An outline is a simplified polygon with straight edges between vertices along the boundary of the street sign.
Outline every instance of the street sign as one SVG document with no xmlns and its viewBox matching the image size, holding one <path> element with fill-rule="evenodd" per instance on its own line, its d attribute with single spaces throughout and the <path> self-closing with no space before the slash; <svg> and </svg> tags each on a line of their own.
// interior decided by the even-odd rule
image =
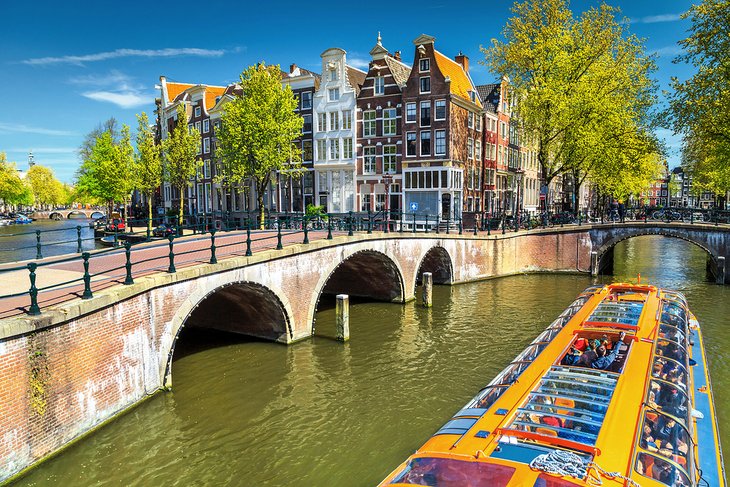
<svg viewBox="0 0 730 487">
<path fill-rule="evenodd" d="M 416 202 L 411 202 L 410 205 L 410 210 L 414 212 L 418 210 L 418 203 Z"/>
</svg>

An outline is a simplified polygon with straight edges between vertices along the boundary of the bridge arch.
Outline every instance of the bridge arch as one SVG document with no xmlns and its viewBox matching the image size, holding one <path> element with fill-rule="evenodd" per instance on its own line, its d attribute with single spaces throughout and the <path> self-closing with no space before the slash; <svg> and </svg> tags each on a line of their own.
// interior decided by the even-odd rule
<svg viewBox="0 0 730 487">
<path fill-rule="evenodd" d="M 324 269 L 315 290 L 317 297 L 313 302 L 308 314 L 309 323 L 314 323 L 314 315 L 323 295 L 328 294 L 347 294 L 351 296 L 370 298 L 380 301 L 404 303 L 406 299 L 404 279 L 404 274 L 398 262 L 384 253 L 373 249 L 358 250 L 345 248 L 348 252 L 337 262 L 328 269 Z"/>
<path fill-rule="evenodd" d="M 86 218 L 88 217 L 85 211 L 77 210 L 72 210 L 67 213 L 67 219 L 71 219 L 73 217 L 71 216 L 79 215 L 84 216 L 82 217 Z"/>
<path fill-rule="evenodd" d="M 97 210 L 98 211 L 93 211 L 89 216 L 89 218 L 93 219 L 97 219 L 102 217 L 105 216 L 105 213 Z"/>
<path fill-rule="evenodd" d="M 287 343 L 293 338 L 293 328 L 292 323 L 293 311 L 291 305 L 282 292 L 253 281 L 231 279 L 229 282 L 201 290 L 188 297 L 170 321 L 170 332 L 163 349 L 167 358 L 161 371 L 163 385 L 168 389 L 171 385 L 172 361 L 176 343 L 183 327 L 205 328 L 240 334 L 277 342 Z"/>
<path fill-rule="evenodd" d="M 48 218 L 52 220 L 59 221 L 64 219 L 64 215 L 62 213 L 58 212 L 51 212 Z"/>
<path fill-rule="evenodd" d="M 416 285 L 421 283 L 422 276 L 424 272 L 431 272 L 433 276 L 433 284 L 451 284 L 454 282 L 453 261 L 448 251 L 444 247 L 436 245 L 430 248 L 426 251 L 420 259 L 414 278 L 414 294 Z"/>
</svg>

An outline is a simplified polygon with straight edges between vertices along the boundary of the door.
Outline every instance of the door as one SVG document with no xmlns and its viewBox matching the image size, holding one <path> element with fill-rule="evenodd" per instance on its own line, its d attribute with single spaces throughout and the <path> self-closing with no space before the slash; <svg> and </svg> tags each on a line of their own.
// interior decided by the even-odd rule
<svg viewBox="0 0 730 487">
<path fill-rule="evenodd" d="M 441 217 L 444 219 L 450 219 L 451 215 L 451 194 L 449 193 L 442 194 L 441 209 Z"/>
</svg>

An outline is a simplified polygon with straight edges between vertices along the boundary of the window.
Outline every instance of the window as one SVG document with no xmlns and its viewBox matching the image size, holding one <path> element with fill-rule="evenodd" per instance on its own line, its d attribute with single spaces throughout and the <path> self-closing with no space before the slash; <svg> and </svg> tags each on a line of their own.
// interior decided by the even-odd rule
<svg viewBox="0 0 730 487">
<path fill-rule="evenodd" d="M 435 130 L 435 155 L 446 155 L 446 147 L 445 130 Z"/>
<path fill-rule="evenodd" d="M 220 120 L 216 120 L 215 122 L 214 120 L 214 126 L 215 130 L 220 130 L 221 126 L 221 122 Z"/>
<path fill-rule="evenodd" d="M 370 210 L 371 208 L 371 195 L 368 193 L 366 193 L 361 195 L 362 196 L 361 205 L 361 211 L 366 212 Z"/>
<path fill-rule="evenodd" d="M 376 147 L 365 147 L 363 152 L 364 156 L 363 161 L 363 174 L 375 174 L 376 170 Z"/>
<path fill-rule="evenodd" d="M 333 68 L 329 70 L 329 81 L 336 81 L 338 78 L 338 73 L 336 69 L 334 68 Z"/>
<path fill-rule="evenodd" d="M 434 119 L 437 120 L 445 120 L 446 118 L 446 101 L 444 100 L 436 100 L 435 103 L 435 110 Z"/>
<path fill-rule="evenodd" d="M 397 131 L 396 116 L 396 109 L 394 108 L 383 109 L 383 136 L 396 135 Z"/>
<path fill-rule="evenodd" d="M 428 72 L 430 69 L 430 59 L 428 58 L 424 58 L 419 61 L 419 71 L 422 72 Z"/>
<path fill-rule="evenodd" d="M 317 143 L 317 161 L 325 161 L 326 159 L 326 140 L 318 140 Z"/>
<path fill-rule="evenodd" d="M 306 109 L 311 109 L 312 107 L 312 92 L 303 92 L 301 95 L 301 107 L 303 110 Z"/>
<path fill-rule="evenodd" d="M 416 103 L 407 103 L 406 106 L 406 122 L 408 123 L 417 121 L 416 120 Z"/>
<path fill-rule="evenodd" d="M 384 77 L 380 76 L 379 76 L 374 79 L 374 94 L 377 95 L 383 95 L 384 93 Z"/>
<path fill-rule="evenodd" d="M 201 130 L 201 122 L 199 121 L 197 122 L 195 122 L 195 128 L 200 134 Z"/>
<path fill-rule="evenodd" d="M 408 132 L 406 135 L 406 156 L 416 156 L 416 132 Z"/>
<path fill-rule="evenodd" d="M 189 123 L 188 125 L 188 129 L 189 133 L 192 133 L 194 125 L 192 124 L 194 123 Z"/>
<path fill-rule="evenodd" d="M 506 126 L 505 122 L 501 122 L 500 125 L 501 137 L 504 139 L 508 138 L 507 137 L 507 133 Z"/>
<path fill-rule="evenodd" d="M 468 115 L 468 127 L 470 128 L 474 128 L 474 114 L 471 112 L 469 112 Z"/>
<path fill-rule="evenodd" d="M 210 178 L 211 176 L 211 167 L 210 160 L 206 159 L 208 160 L 204 160 L 203 169 L 203 174 L 204 178 Z"/>
<path fill-rule="evenodd" d="M 481 141 L 476 139 L 475 144 L 475 156 L 477 160 L 481 160 L 482 158 L 482 150 Z"/>
<path fill-rule="evenodd" d="M 478 132 L 481 132 L 482 128 L 482 123 L 481 116 L 479 115 L 477 115 L 475 121 L 475 127 Z"/>
<path fill-rule="evenodd" d="M 318 123 L 317 130 L 320 132 L 325 132 L 327 128 L 326 127 L 326 113 L 319 113 L 318 116 Z"/>
<path fill-rule="evenodd" d="M 328 142 L 330 142 L 330 159 L 332 160 L 336 160 L 340 158 L 339 145 L 339 139 L 332 139 Z"/>
<path fill-rule="evenodd" d="M 421 140 L 421 144 L 420 155 L 422 156 L 431 155 L 431 131 L 421 131 L 420 136 Z"/>
<path fill-rule="evenodd" d="M 330 112 L 330 124 L 329 129 L 332 130 L 339 130 L 339 112 Z"/>
<path fill-rule="evenodd" d="M 420 93 L 430 93 L 431 89 L 430 84 L 430 77 L 426 76 L 428 77 L 421 77 L 420 80 Z"/>
<path fill-rule="evenodd" d="M 385 196 L 387 196 L 383 193 L 377 193 L 376 196 L 375 209 L 376 213 L 378 211 L 383 211 L 385 208 Z"/>
<path fill-rule="evenodd" d="M 312 161 L 313 159 L 313 144 L 311 140 L 305 140 L 302 144 L 302 160 L 305 161 Z"/>
<path fill-rule="evenodd" d="M 467 143 L 468 160 L 469 159 L 473 159 L 474 157 L 474 142 L 473 138 L 468 138 Z"/>
<path fill-rule="evenodd" d="M 383 147 L 383 172 L 386 174 L 394 174 L 397 170 L 396 153 L 397 147 L 394 145 L 387 145 Z"/>
<path fill-rule="evenodd" d="M 431 105 L 430 101 L 422 101 L 420 107 L 421 107 L 420 118 L 420 125 L 423 127 L 427 127 L 431 125 Z"/>
<path fill-rule="evenodd" d="M 347 130 L 351 129 L 352 127 L 352 113 L 350 110 L 346 110 L 342 112 L 342 129 Z"/>
<path fill-rule="evenodd" d="M 340 97 L 339 88 L 332 88 L 328 90 L 328 100 L 331 101 L 338 101 Z"/>
<path fill-rule="evenodd" d="M 303 116 L 303 127 L 302 129 L 303 133 L 311 133 L 312 131 L 312 114 L 308 114 Z"/>
<path fill-rule="evenodd" d="M 203 149 L 204 153 L 210 153 L 210 138 L 206 137 L 203 141 Z"/>
<path fill-rule="evenodd" d="M 346 138 L 344 139 L 343 140 L 343 159 L 352 159 L 353 155 L 353 140 L 350 138 Z"/>
<path fill-rule="evenodd" d="M 206 133 L 210 131 L 210 128 L 209 119 L 205 119 L 204 121 L 203 119 L 203 132 Z"/>
<path fill-rule="evenodd" d="M 374 110 L 364 111 L 363 118 L 363 137 L 374 137 L 376 134 L 376 113 Z"/>
<path fill-rule="evenodd" d="M 200 155 L 202 152 L 202 141 L 203 140 L 199 139 L 198 140 L 197 154 Z"/>
<path fill-rule="evenodd" d="M 201 108 L 199 107 L 195 107 L 194 112 L 194 116 L 196 117 L 200 117 L 201 113 Z"/>
</svg>

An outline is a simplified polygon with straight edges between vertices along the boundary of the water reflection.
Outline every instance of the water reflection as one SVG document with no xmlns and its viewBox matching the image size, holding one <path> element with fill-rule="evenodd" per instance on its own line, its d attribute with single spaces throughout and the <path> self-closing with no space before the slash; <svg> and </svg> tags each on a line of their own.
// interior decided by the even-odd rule
<svg viewBox="0 0 730 487">
<path fill-rule="evenodd" d="M 220 485 L 295 486 L 308 485 L 373 486 L 419 446 L 485 385 L 558 315 L 592 280 L 584 275 L 530 275 L 434 289 L 434 309 L 426 310 L 413 301 L 404 305 L 359 302 L 351 305 L 351 340 L 344 344 L 319 336 L 291 347 L 224 335 L 212 340 L 206 335 L 182 335 L 173 366 L 174 392 L 158 395 L 22 478 L 17 485 Z M 634 280 L 639 272 L 643 280 L 683 290 L 704 327 L 715 386 L 728 379 L 730 338 L 724 331 L 730 307 L 730 288 L 704 282 L 705 253 L 688 242 L 662 237 L 639 237 L 620 243 L 615 249 L 615 275 L 602 280 Z M 716 388 L 716 402 L 726 446 L 730 414 L 730 390 Z M 334 308 L 325 309 L 317 315 L 317 330 L 334 329 Z"/>
</svg>

